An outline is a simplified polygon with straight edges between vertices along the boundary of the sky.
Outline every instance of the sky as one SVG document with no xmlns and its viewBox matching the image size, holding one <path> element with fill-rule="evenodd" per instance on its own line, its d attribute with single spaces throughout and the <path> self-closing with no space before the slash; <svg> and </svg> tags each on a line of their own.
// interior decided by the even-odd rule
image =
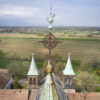
<svg viewBox="0 0 100 100">
<path fill-rule="evenodd" d="M 47 26 L 48 24 L 48 22 L 46 20 L 49 15 L 50 5 L 51 0 L 0 0 L 0 26 Z M 54 23 L 55 26 L 100 26 L 100 0 L 52 0 L 53 4 L 53 13 L 56 15 Z"/>
</svg>

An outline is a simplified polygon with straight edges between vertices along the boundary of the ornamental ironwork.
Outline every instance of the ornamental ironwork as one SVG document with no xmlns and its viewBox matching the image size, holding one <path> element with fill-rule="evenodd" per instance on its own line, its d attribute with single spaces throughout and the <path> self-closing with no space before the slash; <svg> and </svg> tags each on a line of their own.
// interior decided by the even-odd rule
<svg viewBox="0 0 100 100">
<path fill-rule="evenodd" d="M 44 37 L 42 41 L 39 42 L 43 43 L 43 46 L 49 50 L 49 58 L 50 60 L 52 55 L 51 54 L 51 50 L 55 48 L 59 42 L 60 43 L 62 42 L 60 41 L 56 38 L 56 36 L 51 33 L 48 34 Z"/>
<path fill-rule="evenodd" d="M 52 49 L 56 47 L 59 42 L 56 37 L 56 36 L 50 33 L 44 37 L 42 42 L 45 48 L 50 49 Z"/>
</svg>

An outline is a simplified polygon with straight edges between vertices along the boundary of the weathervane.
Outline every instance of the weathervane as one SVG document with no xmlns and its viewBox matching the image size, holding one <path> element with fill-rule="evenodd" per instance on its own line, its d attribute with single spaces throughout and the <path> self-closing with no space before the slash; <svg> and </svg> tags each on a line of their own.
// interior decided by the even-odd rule
<svg viewBox="0 0 100 100">
<path fill-rule="evenodd" d="M 54 21 L 55 14 L 52 13 L 52 0 L 51 1 L 50 14 L 48 18 L 47 16 L 47 20 L 49 24 L 48 28 L 49 30 L 49 34 L 48 34 L 44 37 L 42 41 L 39 42 L 43 43 L 43 46 L 49 50 L 49 60 L 51 60 L 52 55 L 51 52 L 52 54 L 52 49 L 56 47 L 58 43 L 62 43 L 61 42 L 60 40 L 59 42 L 55 35 L 52 34 L 52 28 L 53 30 L 52 24 Z"/>
<path fill-rule="evenodd" d="M 49 24 L 48 29 L 49 27 L 49 32 L 52 33 L 52 28 L 53 30 L 52 24 L 54 21 L 55 14 L 52 13 L 52 0 L 51 1 L 50 14 L 48 18 L 47 16 L 47 20 Z"/>
</svg>

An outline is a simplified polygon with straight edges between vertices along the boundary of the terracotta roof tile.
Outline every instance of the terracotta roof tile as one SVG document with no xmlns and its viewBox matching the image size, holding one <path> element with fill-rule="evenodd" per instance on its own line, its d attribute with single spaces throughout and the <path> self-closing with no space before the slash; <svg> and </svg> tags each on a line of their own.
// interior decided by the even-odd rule
<svg viewBox="0 0 100 100">
<path fill-rule="evenodd" d="M 0 72 L 0 89 L 4 89 L 5 86 L 8 82 L 11 77 L 12 76 L 8 73 Z"/>
<path fill-rule="evenodd" d="M 0 74 L 1 72 L 8 73 L 8 69 L 0 69 Z"/>
<path fill-rule="evenodd" d="M 28 90 L 26 89 L 6 89 L 8 90 L 4 89 L 0 89 L 0 100 L 27 100 L 28 94 Z M 69 99 L 70 100 L 100 100 L 100 93 L 67 93 L 67 95 Z M 34 95 L 35 97 L 36 90 L 32 90 L 30 96 L 29 100 L 34 100 Z"/>
</svg>

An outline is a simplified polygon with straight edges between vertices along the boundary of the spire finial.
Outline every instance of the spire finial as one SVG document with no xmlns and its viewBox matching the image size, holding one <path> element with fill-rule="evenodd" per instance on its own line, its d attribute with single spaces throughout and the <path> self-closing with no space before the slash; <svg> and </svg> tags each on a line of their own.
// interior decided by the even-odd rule
<svg viewBox="0 0 100 100">
<path fill-rule="evenodd" d="M 30 68 L 27 75 L 29 76 L 30 75 L 39 75 L 39 72 L 36 66 L 33 54 L 32 52 L 32 60 L 31 61 Z"/>
<path fill-rule="evenodd" d="M 51 1 L 50 14 L 48 18 L 47 16 L 47 20 L 49 24 L 48 29 L 49 27 L 49 32 L 52 33 L 52 27 L 53 29 L 52 24 L 54 21 L 55 14 L 52 13 L 52 0 Z"/>
<path fill-rule="evenodd" d="M 68 57 L 70 57 L 70 53 L 68 53 Z"/>
<path fill-rule="evenodd" d="M 51 65 L 51 61 L 49 59 L 48 61 L 48 65 Z"/>
<path fill-rule="evenodd" d="M 34 53 L 32 53 L 32 58 L 34 55 Z"/>
<path fill-rule="evenodd" d="M 55 35 L 52 34 L 52 24 L 54 20 L 55 14 L 52 14 L 52 0 L 51 1 L 50 14 L 48 18 L 47 16 L 47 20 L 49 24 L 48 29 L 49 27 L 49 34 L 48 34 L 44 37 L 42 41 L 39 42 L 44 44 L 42 45 L 49 50 L 49 58 L 52 62 L 52 49 L 54 49 L 57 45 L 57 44 L 62 42 L 60 40 L 59 42 Z"/>
<path fill-rule="evenodd" d="M 47 74 L 48 73 L 52 73 L 53 71 L 53 66 L 51 64 L 51 60 L 48 60 L 48 63 L 46 69 Z"/>
</svg>

